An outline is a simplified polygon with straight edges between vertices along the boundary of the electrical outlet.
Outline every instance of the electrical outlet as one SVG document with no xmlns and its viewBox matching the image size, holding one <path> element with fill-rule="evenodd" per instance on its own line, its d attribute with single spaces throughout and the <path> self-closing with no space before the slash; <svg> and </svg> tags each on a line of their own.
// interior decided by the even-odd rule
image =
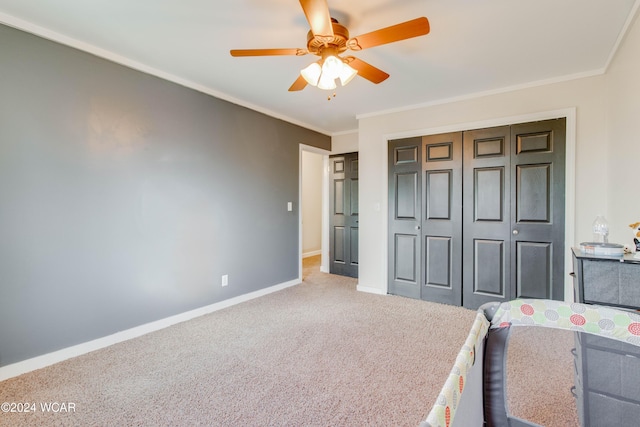
<svg viewBox="0 0 640 427">
<path fill-rule="evenodd" d="M 223 287 L 228 285 L 228 275 L 222 275 L 221 282 L 221 286 L 223 286 Z"/>
</svg>

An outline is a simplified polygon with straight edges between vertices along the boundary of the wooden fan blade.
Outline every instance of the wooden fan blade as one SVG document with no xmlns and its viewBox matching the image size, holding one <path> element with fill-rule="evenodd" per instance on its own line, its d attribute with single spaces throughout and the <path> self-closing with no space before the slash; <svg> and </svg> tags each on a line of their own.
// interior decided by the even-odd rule
<svg viewBox="0 0 640 427">
<path fill-rule="evenodd" d="M 264 56 L 287 55 L 295 55 L 300 56 L 304 55 L 309 52 L 304 49 L 291 48 L 289 49 L 240 49 L 230 50 L 230 54 L 235 57 L 254 56 Z"/>
<path fill-rule="evenodd" d="M 354 57 L 348 57 L 348 64 L 352 67 L 358 71 L 358 75 L 376 84 L 380 83 L 388 78 L 389 74 L 361 60 Z"/>
<path fill-rule="evenodd" d="M 355 37 L 348 41 L 347 46 L 353 50 L 360 50 L 407 39 L 428 34 L 430 30 L 429 20 L 425 17 L 421 17 L 406 22 L 384 28 Z"/>
<path fill-rule="evenodd" d="M 328 5 L 326 0 L 300 0 L 300 2 L 312 32 L 314 36 L 324 38 L 331 39 L 334 37 L 333 28 L 329 11 Z"/>
<path fill-rule="evenodd" d="M 304 79 L 301 74 L 297 79 L 291 86 L 288 90 L 291 91 L 298 91 L 302 90 L 306 87 L 307 83 L 305 79 Z"/>
</svg>

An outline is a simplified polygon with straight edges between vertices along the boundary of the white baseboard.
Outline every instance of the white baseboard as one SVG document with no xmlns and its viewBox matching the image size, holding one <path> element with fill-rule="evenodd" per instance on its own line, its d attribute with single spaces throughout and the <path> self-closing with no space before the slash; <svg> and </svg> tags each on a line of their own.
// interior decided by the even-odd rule
<svg viewBox="0 0 640 427">
<path fill-rule="evenodd" d="M 272 293 L 301 283 L 300 278 L 286 282 L 206 306 L 145 324 L 104 337 L 46 354 L 5 366 L 0 368 L 0 381 L 52 365 L 59 362 L 97 350 L 153 332 L 207 314 Z"/>
<path fill-rule="evenodd" d="M 387 295 L 387 294 L 384 290 L 377 288 L 370 287 L 359 285 L 357 285 L 356 290 L 357 288 L 357 291 L 375 294 L 382 295 Z"/>
<path fill-rule="evenodd" d="M 303 253 L 302 257 L 304 258 L 313 257 L 311 256 L 321 255 L 322 251 L 320 250 L 315 250 L 317 251 L 312 251 L 304 253 Z"/>
</svg>

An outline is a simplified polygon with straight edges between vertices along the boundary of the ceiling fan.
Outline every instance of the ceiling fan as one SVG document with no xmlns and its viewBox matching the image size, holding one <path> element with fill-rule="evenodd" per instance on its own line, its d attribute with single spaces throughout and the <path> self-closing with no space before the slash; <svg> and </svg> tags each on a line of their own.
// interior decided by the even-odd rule
<svg viewBox="0 0 640 427">
<path fill-rule="evenodd" d="M 326 0 L 299 0 L 311 29 L 307 36 L 307 48 L 263 49 L 234 49 L 229 52 L 234 57 L 252 56 L 305 55 L 309 53 L 319 56 L 319 60 L 311 64 L 302 70 L 299 76 L 288 91 L 298 91 L 304 89 L 308 83 L 324 90 L 332 90 L 336 88 L 335 80 L 339 79 L 343 86 L 353 79 L 357 74 L 377 85 L 388 78 L 389 74 L 353 56 L 339 56 L 348 50 L 357 51 L 381 45 L 428 34 L 430 30 L 429 22 L 426 17 L 422 17 L 351 38 L 347 28 L 331 17 Z"/>
</svg>

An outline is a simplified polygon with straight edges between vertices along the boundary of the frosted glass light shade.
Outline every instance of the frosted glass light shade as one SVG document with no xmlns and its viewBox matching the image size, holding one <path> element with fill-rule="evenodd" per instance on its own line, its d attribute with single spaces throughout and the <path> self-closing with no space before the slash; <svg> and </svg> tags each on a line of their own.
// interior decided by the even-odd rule
<svg viewBox="0 0 640 427">
<path fill-rule="evenodd" d="M 326 74 L 329 78 L 334 79 L 338 78 L 341 72 L 342 68 L 344 64 L 341 60 L 334 56 L 327 56 L 324 60 L 322 67 L 322 74 L 324 75 Z"/>
<path fill-rule="evenodd" d="M 301 69 L 301 74 L 307 83 L 315 87 L 318 83 L 322 70 L 319 64 L 317 62 L 311 64 L 302 70 Z"/>
<path fill-rule="evenodd" d="M 319 80 L 317 86 L 319 89 L 328 90 L 332 90 L 336 88 L 335 79 L 336 78 L 331 78 L 328 74 L 323 72 L 321 75 Z"/>
<path fill-rule="evenodd" d="M 342 86 L 346 86 L 357 74 L 357 70 L 354 69 L 344 62 L 342 65 L 342 69 L 339 76 L 340 81 Z"/>
</svg>

